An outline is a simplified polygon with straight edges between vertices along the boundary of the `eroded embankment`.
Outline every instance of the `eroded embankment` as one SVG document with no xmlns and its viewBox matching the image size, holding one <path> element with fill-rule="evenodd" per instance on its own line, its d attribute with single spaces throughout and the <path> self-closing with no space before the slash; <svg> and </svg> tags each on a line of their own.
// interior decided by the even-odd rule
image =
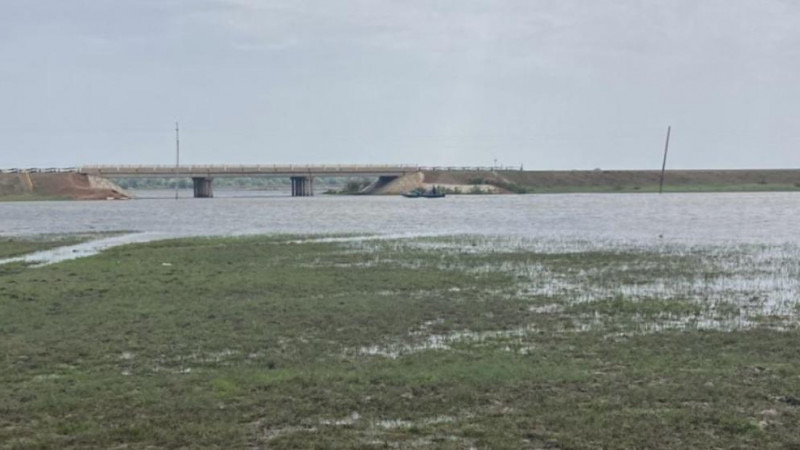
<svg viewBox="0 0 800 450">
<path fill-rule="evenodd" d="M 72 173 L 19 173 L 15 174 L 0 174 L 0 200 L 7 199 L 13 200 L 60 199 L 85 200 L 114 199 L 126 199 L 132 197 L 126 191 L 109 180 L 84 174 Z"/>
<path fill-rule="evenodd" d="M 451 193 L 504 193 L 569 192 L 651 192 L 659 190 L 660 171 L 634 170 L 550 171 L 499 170 L 472 171 L 463 170 L 421 171 L 400 177 L 391 182 L 377 183 L 364 190 L 369 194 L 399 194 L 416 189 L 429 189 L 434 186 L 440 187 Z M 664 187 L 665 192 L 740 191 L 789 191 L 800 190 L 800 170 L 789 169 L 785 170 L 675 170 L 665 172 Z"/>
<path fill-rule="evenodd" d="M 511 191 L 502 187 L 502 181 L 498 178 L 494 184 L 489 176 L 474 180 L 470 177 L 466 176 L 467 172 L 456 171 L 447 173 L 418 171 L 389 180 L 383 178 L 364 189 L 362 193 L 370 195 L 398 195 L 417 190 L 430 190 L 435 187 L 443 192 L 455 194 L 471 194 L 506 193 Z"/>
<path fill-rule="evenodd" d="M 592 191 L 604 188 L 610 190 L 657 190 L 660 180 L 660 170 L 598 170 L 588 171 L 504 171 L 498 173 L 512 183 L 535 190 L 559 190 L 582 189 Z M 789 169 L 786 170 L 667 170 L 664 179 L 664 187 L 666 191 L 683 191 L 690 190 L 705 191 L 750 190 L 754 191 L 775 190 L 800 190 L 800 170 Z"/>
</svg>

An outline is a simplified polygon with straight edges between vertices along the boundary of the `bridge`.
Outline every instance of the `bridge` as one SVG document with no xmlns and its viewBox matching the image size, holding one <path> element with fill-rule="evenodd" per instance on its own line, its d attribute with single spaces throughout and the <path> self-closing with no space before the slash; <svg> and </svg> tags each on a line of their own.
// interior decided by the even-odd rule
<svg viewBox="0 0 800 450">
<path fill-rule="evenodd" d="M 56 168 L 0 169 L 0 173 L 75 173 L 106 178 L 122 177 L 126 178 L 141 177 L 165 178 L 186 177 L 193 179 L 194 197 L 201 198 L 213 197 L 212 180 L 219 177 L 257 177 L 262 176 L 289 177 L 291 181 L 291 196 L 312 196 L 314 177 L 324 176 L 331 177 L 365 176 L 378 177 L 377 185 L 384 185 L 399 177 L 419 172 L 472 171 L 523 170 L 515 167 L 466 167 L 444 166 L 394 165 L 274 165 L 90 165 L 78 167 Z"/>
<path fill-rule="evenodd" d="M 178 166 L 153 165 L 149 166 L 136 165 L 134 166 L 84 166 L 74 169 L 75 172 L 93 176 L 108 177 L 191 177 L 193 181 L 194 196 L 198 198 L 213 197 L 212 180 L 217 177 L 254 176 L 290 176 L 292 196 L 313 196 L 313 181 L 315 176 L 377 176 L 382 183 L 407 174 L 423 170 L 421 166 L 407 165 L 200 165 Z"/>
</svg>

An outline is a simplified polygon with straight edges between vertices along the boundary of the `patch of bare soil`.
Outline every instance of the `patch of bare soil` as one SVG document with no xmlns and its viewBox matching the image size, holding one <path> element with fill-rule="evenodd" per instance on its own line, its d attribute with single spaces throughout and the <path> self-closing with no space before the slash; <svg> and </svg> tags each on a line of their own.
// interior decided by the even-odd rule
<svg viewBox="0 0 800 450">
<path fill-rule="evenodd" d="M 0 175 L 0 196 L 7 195 L 29 194 L 50 197 L 66 198 L 78 200 L 125 199 L 130 198 L 129 194 L 111 181 L 103 179 L 97 179 L 83 174 L 73 173 L 24 173 L 22 174 L 6 174 Z"/>
</svg>

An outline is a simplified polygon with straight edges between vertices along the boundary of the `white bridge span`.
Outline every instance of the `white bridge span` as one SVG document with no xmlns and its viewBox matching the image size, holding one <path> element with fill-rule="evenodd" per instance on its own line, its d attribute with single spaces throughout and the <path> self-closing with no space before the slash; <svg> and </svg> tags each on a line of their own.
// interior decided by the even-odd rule
<svg viewBox="0 0 800 450">
<path fill-rule="evenodd" d="M 257 165 L 90 165 L 66 168 L 50 168 L 10 169 L 0 170 L 0 173 L 60 173 L 69 172 L 101 177 L 117 178 L 142 177 L 192 177 L 195 197 L 213 197 L 212 180 L 217 177 L 287 176 L 291 178 L 292 196 L 312 196 L 314 176 L 368 176 L 379 177 L 379 182 L 385 183 L 407 174 L 419 172 L 516 170 L 516 168 L 494 167 L 421 166 L 417 165 L 360 165 L 356 164 L 344 165 Z"/>
<path fill-rule="evenodd" d="M 291 180 L 291 188 L 292 196 L 312 196 L 314 176 L 377 176 L 386 180 L 423 170 L 420 166 L 406 165 L 219 165 L 147 166 L 85 166 L 75 169 L 78 173 L 103 177 L 192 177 L 195 197 L 202 198 L 213 197 L 212 180 L 216 177 L 253 176 L 289 176 Z"/>
<path fill-rule="evenodd" d="M 84 166 L 76 168 L 75 172 L 91 175 L 113 177 L 130 177 L 199 176 L 208 177 L 241 176 L 347 176 L 367 175 L 372 176 L 400 176 L 407 173 L 425 170 L 463 170 L 459 168 L 437 168 L 412 165 L 188 165 L 178 166 L 156 165 L 125 165 L 119 166 L 97 165 L 95 166 Z"/>
</svg>

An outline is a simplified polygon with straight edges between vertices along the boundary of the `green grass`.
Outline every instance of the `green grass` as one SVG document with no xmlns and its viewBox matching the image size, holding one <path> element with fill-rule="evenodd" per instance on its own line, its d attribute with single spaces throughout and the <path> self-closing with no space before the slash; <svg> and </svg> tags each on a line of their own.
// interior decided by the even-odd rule
<svg viewBox="0 0 800 450">
<path fill-rule="evenodd" d="M 739 308 L 712 309 L 690 297 L 631 297 L 622 286 L 640 286 L 648 280 L 680 281 L 696 277 L 710 282 L 738 270 L 714 265 L 731 255 L 706 256 L 701 252 L 600 251 L 554 254 L 496 247 L 489 251 L 475 250 L 469 239 L 447 238 L 397 242 L 291 244 L 287 236 L 163 241 L 115 248 L 93 257 L 37 268 L 16 267 L 0 272 L 0 448 L 382 448 L 388 446 L 450 448 L 783 448 L 800 445 L 800 409 L 792 399 L 800 396 L 800 333 L 794 328 L 750 327 L 732 332 L 694 329 L 641 332 L 640 322 L 679 317 L 737 316 Z M 557 280 L 574 282 L 577 290 L 537 291 L 537 285 Z M 594 292 L 596 298 L 575 300 L 579 292 Z M 557 305 L 548 313 L 536 308 Z M 581 320 L 597 325 L 580 328 Z"/>
<path fill-rule="evenodd" d="M 664 186 L 663 193 L 703 193 L 726 192 L 787 192 L 800 191 L 800 186 L 796 184 L 761 184 L 755 183 L 747 184 L 696 184 L 676 185 L 668 184 Z M 658 184 L 650 185 L 627 185 L 571 186 L 560 186 L 542 187 L 518 185 L 517 193 L 535 193 L 548 194 L 571 193 L 650 193 L 659 192 Z"/>
</svg>

